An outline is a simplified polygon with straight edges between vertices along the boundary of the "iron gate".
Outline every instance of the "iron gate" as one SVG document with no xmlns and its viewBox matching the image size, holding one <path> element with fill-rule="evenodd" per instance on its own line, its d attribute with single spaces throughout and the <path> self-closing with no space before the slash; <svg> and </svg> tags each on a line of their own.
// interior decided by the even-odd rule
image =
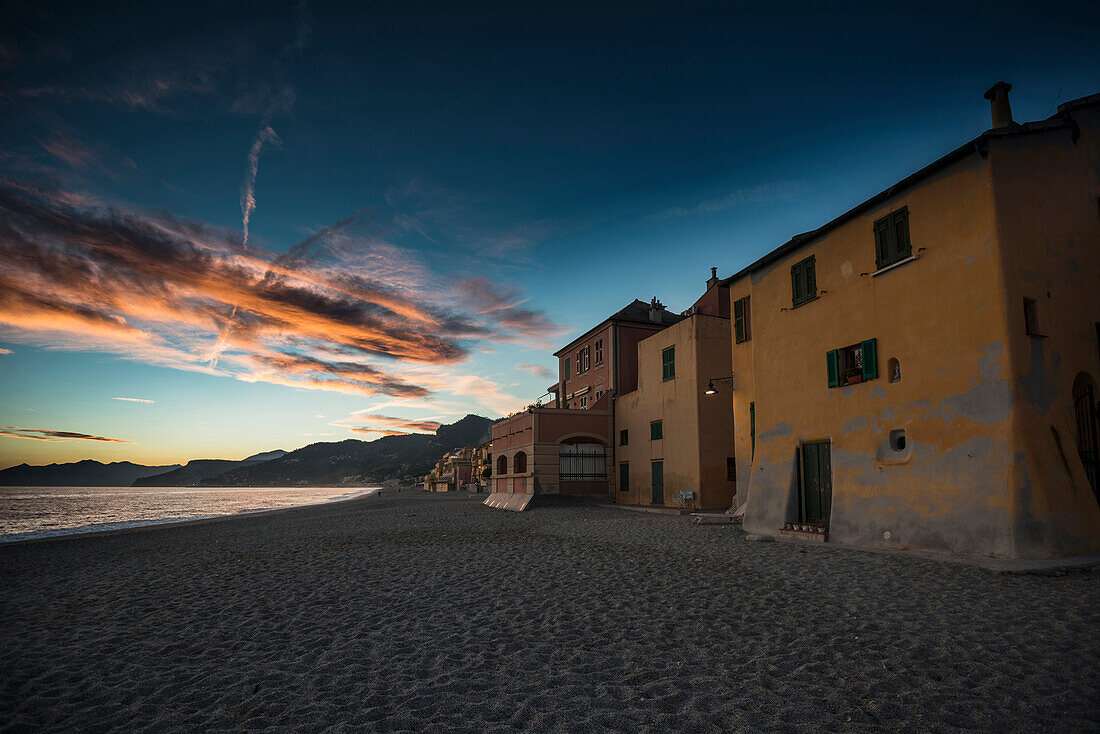
<svg viewBox="0 0 1100 734">
<path fill-rule="evenodd" d="M 563 480 L 599 480 L 606 479 L 606 454 L 604 446 L 597 444 L 562 444 L 559 450 L 559 478 Z"/>
</svg>

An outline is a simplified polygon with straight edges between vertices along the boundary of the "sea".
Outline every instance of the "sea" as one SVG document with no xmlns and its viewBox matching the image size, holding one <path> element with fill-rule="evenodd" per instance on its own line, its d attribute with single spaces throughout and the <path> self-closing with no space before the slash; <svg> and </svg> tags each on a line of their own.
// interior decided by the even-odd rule
<svg viewBox="0 0 1100 734">
<path fill-rule="evenodd" d="M 0 543 L 35 538 L 169 523 L 340 501 L 377 492 L 379 487 L 29 487 L 0 487 Z"/>
</svg>

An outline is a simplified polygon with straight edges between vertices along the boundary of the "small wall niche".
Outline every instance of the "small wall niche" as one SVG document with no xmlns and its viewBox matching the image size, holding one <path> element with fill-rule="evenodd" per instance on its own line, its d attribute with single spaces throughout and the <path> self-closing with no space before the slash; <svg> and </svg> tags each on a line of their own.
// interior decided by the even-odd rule
<svg viewBox="0 0 1100 734">
<path fill-rule="evenodd" d="M 890 358 L 888 362 L 887 371 L 888 378 L 890 383 L 896 383 L 901 381 L 901 374 L 900 363 L 897 358 Z"/>
</svg>

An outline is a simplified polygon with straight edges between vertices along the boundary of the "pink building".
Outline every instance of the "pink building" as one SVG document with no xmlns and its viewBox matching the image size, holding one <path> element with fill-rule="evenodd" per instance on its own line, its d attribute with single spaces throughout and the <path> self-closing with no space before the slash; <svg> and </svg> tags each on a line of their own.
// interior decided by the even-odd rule
<svg viewBox="0 0 1100 734">
<path fill-rule="evenodd" d="M 635 391 L 638 383 L 638 343 L 680 321 L 683 316 L 670 312 L 655 298 L 649 304 L 637 299 L 589 330 L 555 353 L 559 363 L 559 379 L 548 391 L 554 396 L 549 406 L 527 410 L 496 422 L 492 430 L 493 466 L 490 497 L 485 504 L 506 509 L 523 509 L 534 495 L 598 495 L 611 497 L 613 491 L 614 441 L 615 424 L 614 397 Z M 686 313 L 717 312 L 724 308 L 728 317 L 728 296 L 722 299 L 713 270 L 706 294 Z"/>
</svg>

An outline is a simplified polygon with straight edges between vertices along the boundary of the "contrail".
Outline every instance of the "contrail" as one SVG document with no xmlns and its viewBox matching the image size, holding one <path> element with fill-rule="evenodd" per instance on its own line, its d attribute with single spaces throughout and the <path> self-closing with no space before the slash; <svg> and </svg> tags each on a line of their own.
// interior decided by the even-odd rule
<svg viewBox="0 0 1100 734">
<path fill-rule="evenodd" d="M 248 163 L 245 180 L 241 188 L 240 204 L 242 216 L 243 240 L 243 245 L 247 247 L 249 235 L 249 224 L 251 216 L 256 207 L 255 192 L 255 183 L 258 171 L 259 155 L 265 143 L 269 143 L 277 146 L 281 144 L 281 140 L 270 126 L 264 126 L 257 134 L 251 147 L 248 157 Z"/>
<path fill-rule="evenodd" d="M 260 128 L 253 141 L 249 154 L 245 180 L 241 188 L 240 205 L 242 215 L 243 245 L 247 247 L 249 236 L 249 222 L 256 207 L 255 188 L 260 153 L 265 144 L 281 145 L 281 140 L 270 126 L 271 120 L 277 112 L 288 112 L 293 105 L 296 96 L 294 88 L 286 81 L 286 71 L 284 60 L 300 56 L 308 44 L 313 30 L 313 23 L 308 0 L 299 0 L 295 7 L 297 14 L 294 38 L 281 49 L 273 65 L 273 74 L 277 92 L 269 99 L 260 121 Z"/>
<path fill-rule="evenodd" d="M 288 112 L 294 103 L 295 95 L 294 88 L 285 82 L 284 59 L 300 56 L 308 44 L 313 30 L 312 18 L 308 0 L 300 0 L 296 5 L 297 17 L 294 39 L 283 47 L 273 65 L 273 74 L 280 91 L 269 100 L 260 121 L 260 128 L 254 139 L 247 158 L 246 176 L 241 188 L 240 203 L 242 218 L 242 246 L 247 248 L 249 237 L 249 222 L 256 207 L 255 188 L 260 154 L 265 144 L 280 146 L 281 140 L 269 123 L 276 112 Z M 212 348 L 207 360 L 211 367 L 216 367 L 220 355 L 223 351 L 234 324 L 238 307 L 234 304 L 226 324 L 218 340 Z"/>
</svg>

